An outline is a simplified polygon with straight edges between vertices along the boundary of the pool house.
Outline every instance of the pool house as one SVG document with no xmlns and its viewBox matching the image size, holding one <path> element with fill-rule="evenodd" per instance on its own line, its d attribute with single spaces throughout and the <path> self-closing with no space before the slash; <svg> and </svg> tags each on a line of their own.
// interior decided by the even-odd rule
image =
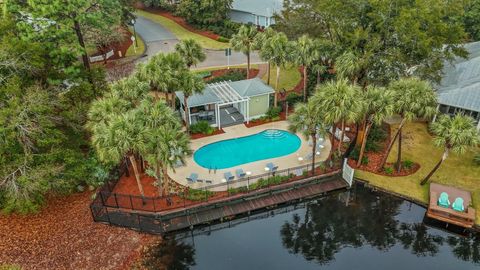
<svg viewBox="0 0 480 270">
<path fill-rule="evenodd" d="M 180 102 L 180 110 L 183 120 L 190 124 L 194 124 L 200 121 L 207 121 L 211 126 L 219 128 L 247 122 L 251 120 L 264 116 L 270 106 L 271 95 L 274 93 L 274 89 L 267 85 L 259 78 L 237 81 L 226 81 L 207 84 L 202 94 L 196 94 L 188 97 L 187 103 L 189 112 L 187 117 L 185 111 L 184 96 L 182 91 L 175 92 Z"/>
</svg>

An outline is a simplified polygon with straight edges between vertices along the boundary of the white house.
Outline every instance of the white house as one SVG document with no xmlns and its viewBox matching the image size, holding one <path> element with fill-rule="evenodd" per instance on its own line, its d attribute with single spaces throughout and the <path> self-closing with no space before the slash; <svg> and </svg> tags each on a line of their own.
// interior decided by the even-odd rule
<svg viewBox="0 0 480 270">
<path fill-rule="evenodd" d="M 251 23 L 257 26 L 262 27 L 268 27 L 275 23 L 273 18 L 274 14 L 282 12 L 283 6 L 283 0 L 234 0 L 232 4 L 232 8 L 229 15 L 230 19 L 235 22 L 249 24 L 247 23 Z"/>
<path fill-rule="evenodd" d="M 469 53 L 468 59 L 457 57 L 452 63 L 446 62 L 443 71 L 443 77 L 440 83 L 436 88 L 438 95 L 439 107 L 439 111 L 446 114 L 453 115 L 460 113 L 471 116 L 475 119 L 480 131 L 480 42 L 474 42 L 463 45 Z"/>
</svg>

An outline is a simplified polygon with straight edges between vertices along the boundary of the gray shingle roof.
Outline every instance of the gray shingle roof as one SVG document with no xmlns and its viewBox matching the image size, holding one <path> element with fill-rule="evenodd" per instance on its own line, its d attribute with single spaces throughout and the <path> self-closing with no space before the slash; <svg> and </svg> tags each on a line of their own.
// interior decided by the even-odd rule
<svg viewBox="0 0 480 270">
<path fill-rule="evenodd" d="M 261 79 L 257 78 L 251 79 L 232 82 L 231 81 L 227 82 L 241 97 L 249 97 L 268 94 L 274 93 L 274 89 L 265 84 Z M 188 98 L 188 103 L 189 107 L 202 106 L 202 105 L 218 103 L 222 101 L 214 92 L 208 83 L 202 94 L 197 94 L 193 95 Z M 184 97 L 183 92 L 177 90 L 176 95 L 183 105 Z"/>
<path fill-rule="evenodd" d="M 446 62 L 443 71 L 444 75 L 440 83 L 437 88 L 439 103 L 442 104 L 475 111 L 480 111 L 480 42 L 470 43 L 464 45 L 465 49 L 469 52 L 469 56 L 467 59 L 457 58 L 451 63 Z"/>
<path fill-rule="evenodd" d="M 235 10 L 251 13 L 257 15 L 268 17 L 272 17 L 276 13 L 280 13 L 283 8 L 283 0 L 234 0 L 232 4 L 232 9 Z"/>
</svg>

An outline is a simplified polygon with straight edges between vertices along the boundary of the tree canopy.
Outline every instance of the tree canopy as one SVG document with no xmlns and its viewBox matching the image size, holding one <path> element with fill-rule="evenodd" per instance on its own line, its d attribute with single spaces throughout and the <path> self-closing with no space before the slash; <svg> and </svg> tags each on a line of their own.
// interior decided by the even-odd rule
<svg viewBox="0 0 480 270">
<path fill-rule="evenodd" d="M 464 11 L 462 1 L 428 0 L 413 1 L 405 0 L 394 1 L 352 0 L 343 1 L 337 0 L 328 1 L 306 0 L 290 0 L 285 2 L 285 9 L 276 19 L 277 29 L 283 31 L 290 37 L 295 38 L 304 34 L 308 34 L 312 37 L 330 41 L 335 44 L 336 56 L 349 52 L 363 63 L 360 69 L 356 71 L 359 84 L 365 86 L 372 83 L 383 85 L 402 76 L 415 75 L 425 79 L 439 80 L 444 60 L 452 59 L 455 55 L 466 56 L 466 52 L 459 45 L 467 38 L 461 22 L 454 17 L 462 16 Z"/>
</svg>

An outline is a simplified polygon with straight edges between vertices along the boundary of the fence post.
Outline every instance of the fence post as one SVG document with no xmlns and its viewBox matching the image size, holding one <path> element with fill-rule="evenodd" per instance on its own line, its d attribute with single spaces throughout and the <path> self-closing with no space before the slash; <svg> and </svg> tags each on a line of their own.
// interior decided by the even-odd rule
<svg viewBox="0 0 480 270">
<path fill-rule="evenodd" d="M 117 197 L 117 194 L 115 193 L 113 193 L 116 205 L 117 208 L 119 208 Z"/>
<path fill-rule="evenodd" d="M 134 210 L 132 199 L 132 197 L 133 196 L 129 195 L 129 199 L 131 204 L 131 209 Z"/>
</svg>

